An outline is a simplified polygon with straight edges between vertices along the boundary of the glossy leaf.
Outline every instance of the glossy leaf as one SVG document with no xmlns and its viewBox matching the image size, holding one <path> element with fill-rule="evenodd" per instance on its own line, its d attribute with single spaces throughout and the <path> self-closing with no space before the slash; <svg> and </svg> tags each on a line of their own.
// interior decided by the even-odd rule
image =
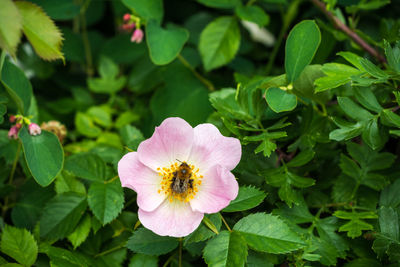
<svg viewBox="0 0 400 267">
<path fill-rule="evenodd" d="M 122 3 L 129 8 L 135 11 L 141 17 L 148 21 L 152 19 L 156 20 L 158 24 L 162 24 L 161 23 L 163 16 L 164 11 L 163 8 L 163 1 L 161 0 L 148 0 L 144 1 L 128 0 L 122 0 Z"/>
<path fill-rule="evenodd" d="M 160 255 L 165 254 L 173 250 L 177 247 L 179 243 L 177 239 L 172 237 L 163 236 L 159 236 L 148 230 L 144 228 L 139 228 L 141 229 L 137 229 L 129 239 L 126 246 L 134 252 L 149 255 Z"/>
<path fill-rule="evenodd" d="M 146 40 L 149 48 L 150 57 L 154 64 L 159 65 L 164 65 L 169 63 L 173 61 L 178 55 L 187 41 L 189 37 L 189 33 L 186 29 L 172 25 L 168 25 L 166 29 L 164 29 L 158 25 L 158 24 L 155 20 L 151 20 L 147 23 L 146 30 Z"/>
<path fill-rule="evenodd" d="M 208 266 L 244 266 L 248 254 L 246 242 L 239 232 L 232 231 L 234 232 L 223 231 L 218 235 L 208 242 L 204 250 L 204 254 L 203 256 Z"/>
<path fill-rule="evenodd" d="M 67 157 L 65 164 L 65 170 L 70 172 L 79 177 L 90 180 L 95 181 L 102 181 L 106 179 L 106 165 L 104 161 L 98 156 L 94 154 L 90 153 L 80 153 Z"/>
<path fill-rule="evenodd" d="M 286 111 L 290 111 L 296 108 L 297 104 L 297 97 L 293 94 L 291 94 L 279 88 L 273 87 L 270 88 L 266 90 L 265 98 L 269 106 L 274 112 L 278 113 Z"/>
<path fill-rule="evenodd" d="M 288 82 L 291 83 L 295 81 L 299 77 L 301 73 L 308 64 L 310 64 L 318 48 L 321 41 L 321 34 L 319 29 L 315 22 L 311 20 L 304 20 L 296 25 L 290 32 L 287 39 L 285 49 L 285 69 L 287 77 Z"/>
<path fill-rule="evenodd" d="M 239 48 L 240 42 L 240 31 L 236 20 L 232 17 L 224 16 L 225 17 L 220 17 L 208 24 L 201 34 L 199 44 L 199 49 L 202 59 L 204 67 L 207 71 L 220 67 L 230 62 L 235 56 Z"/>
<path fill-rule="evenodd" d="M 249 186 L 243 186 L 239 188 L 239 192 L 237 197 L 235 198 L 237 199 L 232 200 L 228 207 L 222 210 L 225 212 L 234 212 L 247 210 L 255 207 L 259 205 L 264 199 L 266 197 L 266 193 L 265 193 L 257 188 Z"/>
<path fill-rule="evenodd" d="M 304 241 L 279 218 L 270 214 L 256 213 L 247 216 L 238 221 L 235 225 L 233 229 L 241 233 L 250 247 L 256 250 L 271 253 L 285 253 L 299 249 L 304 247 L 305 245 Z"/>
<path fill-rule="evenodd" d="M 19 137 L 22 143 L 24 153 L 27 164 L 32 175 L 36 181 L 38 183 L 42 186 L 48 186 L 62 170 L 64 162 L 64 153 L 58 138 L 53 133 L 43 130 L 40 135 L 33 136 L 29 134 L 27 129 L 24 126 L 19 132 Z M 42 163 L 46 162 L 46 164 Z"/>
</svg>

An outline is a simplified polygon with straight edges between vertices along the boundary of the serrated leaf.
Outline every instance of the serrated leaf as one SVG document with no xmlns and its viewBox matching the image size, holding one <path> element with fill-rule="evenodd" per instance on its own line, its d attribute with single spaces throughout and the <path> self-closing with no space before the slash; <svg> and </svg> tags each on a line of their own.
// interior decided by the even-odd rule
<svg viewBox="0 0 400 267">
<path fill-rule="evenodd" d="M 40 252 L 46 254 L 50 259 L 51 266 L 71 267 L 90 266 L 94 266 L 91 258 L 82 253 L 75 251 L 71 251 L 63 248 L 55 247 L 51 246 L 46 243 L 42 243 L 40 247 Z"/>
<path fill-rule="evenodd" d="M 299 77 L 301 73 L 308 64 L 310 64 L 318 48 L 321 41 L 321 34 L 319 29 L 316 23 L 312 20 L 305 20 L 297 24 L 296 24 L 290 32 L 287 39 L 285 49 L 285 70 L 287 75 L 287 79 L 289 83 L 293 82 Z"/>
<path fill-rule="evenodd" d="M 64 61 L 64 57 L 61 51 L 62 40 L 63 40 L 61 33 L 54 23 L 43 11 L 40 7 L 32 3 L 24 1 L 16 1 L 15 3 L 22 17 L 22 21 L 23 31 L 32 45 L 38 55 L 42 58 L 46 60 L 50 60 L 61 59 Z"/>
<path fill-rule="evenodd" d="M 345 231 L 349 237 L 353 238 L 357 237 L 361 235 L 363 230 L 373 230 L 373 226 L 370 224 L 360 219 L 375 219 L 379 217 L 373 212 L 348 212 L 340 210 L 341 211 L 335 211 L 333 215 L 339 218 L 343 219 L 350 220 L 349 222 L 343 225 L 339 228 L 339 232 L 341 232 Z"/>
<path fill-rule="evenodd" d="M 327 76 L 322 77 L 315 80 L 314 84 L 316 85 L 315 92 L 320 92 L 335 88 L 345 84 L 351 81 L 351 76 L 358 75 L 362 73 L 362 71 L 344 64 L 336 63 L 327 63 L 322 66 L 322 70 Z"/>
<path fill-rule="evenodd" d="M 393 183 L 382 190 L 380 197 L 380 205 L 383 206 L 395 208 L 399 206 L 400 204 L 400 194 L 397 193 L 400 192 L 400 179 L 395 180 Z"/>
<path fill-rule="evenodd" d="M 89 206 L 93 213 L 100 221 L 104 225 L 110 222 L 117 217 L 123 208 L 124 200 L 123 190 L 121 186 L 120 181 L 118 179 L 110 183 L 106 182 L 101 183 L 97 182 L 92 183 L 88 191 L 88 202 Z"/>
<path fill-rule="evenodd" d="M 302 166 L 306 164 L 314 158 L 315 152 L 311 150 L 306 150 L 302 151 L 286 164 L 289 167 L 298 167 Z"/>
<path fill-rule="evenodd" d="M 400 231 L 399 223 L 399 219 L 398 212 L 391 207 L 380 207 L 378 215 L 379 215 L 379 222 L 381 233 L 391 239 L 396 241 L 400 241 L 399 238 L 399 229 Z"/>
<path fill-rule="evenodd" d="M 239 232 L 232 231 L 234 232 L 223 231 L 218 235 L 208 242 L 204 250 L 203 256 L 207 264 L 212 267 L 235 266 L 244 266 L 246 261 L 248 252 L 246 242 Z"/>
<path fill-rule="evenodd" d="M 143 266 L 146 267 L 157 267 L 158 265 L 158 258 L 155 256 L 141 254 L 137 253 L 131 259 L 128 266 L 129 267 Z"/>
<path fill-rule="evenodd" d="M 75 116 L 75 124 L 77 129 L 79 133 L 88 137 L 95 137 L 99 136 L 102 132 L 100 128 L 95 125 L 91 117 L 86 114 L 81 112 L 77 112 Z"/>
<path fill-rule="evenodd" d="M 234 212 L 247 210 L 253 208 L 257 206 L 263 201 L 267 194 L 259 189 L 254 187 L 248 186 L 240 186 L 238 196 L 234 200 L 230 202 L 229 206 L 222 210 L 225 212 Z"/>
<path fill-rule="evenodd" d="M 46 237 L 50 239 L 59 239 L 64 237 L 70 234 L 74 230 L 86 208 L 86 197 L 82 195 L 75 193 L 69 192 L 62 194 L 58 195 L 48 202 L 43 211 L 40 222 L 40 233 L 41 237 Z"/>
<path fill-rule="evenodd" d="M 301 238 L 293 231 L 280 219 L 276 216 L 270 214 L 258 213 L 256 214 L 252 214 L 243 218 L 236 223 L 233 229 L 241 233 L 246 240 L 247 244 L 254 249 L 260 251 L 280 254 L 285 253 L 299 249 L 305 246 L 305 244 Z"/>
<path fill-rule="evenodd" d="M 87 214 L 77 226 L 75 230 L 69 235 L 68 234 L 68 239 L 72 244 L 74 248 L 75 249 L 81 245 L 87 238 L 90 232 L 91 226 L 91 219 L 90 215 Z"/>
<path fill-rule="evenodd" d="M 55 190 L 57 194 L 61 194 L 67 192 L 75 192 L 81 194 L 86 195 L 86 189 L 83 183 L 77 179 L 72 175 L 66 172 L 61 172 L 57 177 L 55 181 Z"/>
<path fill-rule="evenodd" d="M 367 72 L 372 76 L 376 78 L 385 80 L 389 78 L 389 75 L 385 72 L 379 68 L 374 64 L 372 62 L 365 58 L 361 58 L 359 61 L 360 63 Z"/>
<path fill-rule="evenodd" d="M 193 232 L 184 238 L 184 244 L 185 246 L 191 243 L 196 242 L 200 242 L 208 239 L 215 235 L 215 231 L 219 231 L 222 223 L 219 212 L 215 214 L 206 215 L 203 219 L 203 223 Z M 210 226 L 215 229 L 214 230 L 213 232 L 209 226 Z M 205 220 L 207 220 L 210 222 L 205 222 Z"/>
<path fill-rule="evenodd" d="M 14 259 L 21 264 L 25 266 L 30 266 L 34 264 L 36 260 L 38 252 L 38 247 L 36 242 L 32 234 L 25 229 L 21 229 L 11 226 L 6 225 L 3 229 L 1 240 L 1 251 Z"/>
<path fill-rule="evenodd" d="M 135 231 L 128 241 L 126 247 L 134 252 L 138 253 L 142 253 L 148 255 L 160 255 L 165 254 L 173 250 L 177 247 L 179 243 L 178 239 L 172 237 L 164 236 L 159 236 L 155 234 L 149 230 L 144 228 L 140 228 Z"/>
<path fill-rule="evenodd" d="M 6 51 L 7 51 L 13 56 L 15 56 L 17 48 L 18 43 L 20 42 L 22 25 L 22 19 L 20 14 L 13 1 L 9 0 L 3 0 L 2 5 L 0 11 L 0 47 Z"/>
<path fill-rule="evenodd" d="M 205 69 L 208 71 L 222 66 L 230 62 L 235 56 L 239 48 L 240 42 L 240 31 L 236 19 L 233 17 L 223 16 L 225 17 L 220 17 L 208 24 L 201 34 L 199 44 L 199 49 Z"/>
<path fill-rule="evenodd" d="M 68 157 L 65 162 L 65 166 L 64 169 L 72 173 L 76 176 L 82 178 L 93 181 L 102 181 L 106 180 L 106 165 L 104 161 L 100 157 L 95 154 L 89 153 L 80 153 Z"/>
<path fill-rule="evenodd" d="M 58 138 L 51 132 L 42 130 L 41 134 L 34 136 L 30 135 L 24 126 L 19 132 L 19 137 L 23 146 L 24 155 L 30 171 L 35 180 L 42 186 L 48 186 L 62 170 L 64 162 L 64 153 Z"/>
</svg>

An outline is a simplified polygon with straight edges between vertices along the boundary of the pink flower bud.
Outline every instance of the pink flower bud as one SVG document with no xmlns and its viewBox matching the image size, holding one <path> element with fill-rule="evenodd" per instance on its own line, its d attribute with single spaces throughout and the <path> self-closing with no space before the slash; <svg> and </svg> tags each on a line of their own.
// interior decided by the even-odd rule
<svg viewBox="0 0 400 267">
<path fill-rule="evenodd" d="M 141 43 L 143 38 L 143 31 L 139 28 L 137 28 L 133 33 L 131 38 L 131 42 Z"/>
<path fill-rule="evenodd" d="M 12 124 L 13 123 L 16 121 L 16 117 L 14 115 L 10 115 L 9 120 Z"/>
<path fill-rule="evenodd" d="M 131 19 L 131 15 L 127 13 L 125 15 L 124 13 L 123 20 L 125 21 L 129 21 Z"/>
<path fill-rule="evenodd" d="M 130 30 L 134 29 L 135 25 L 134 23 L 129 23 L 131 24 L 124 24 L 122 25 L 122 29 L 126 31 L 130 31 Z"/>
<path fill-rule="evenodd" d="M 37 135 L 41 134 L 41 128 L 35 123 L 30 123 L 28 127 L 30 135 L 36 136 Z"/>
<path fill-rule="evenodd" d="M 19 129 L 23 126 L 22 125 L 21 123 L 17 123 L 16 122 L 15 127 L 17 127 L 17 129 Z"/>
<path fill-rule="evenodd" d="M 8 133 L 8 137 L 11 139 L 16 139 L 18 138 L 18 134 L 19 128 L 15 127 L 17 126 L 12 126 L 9 131 Z"/>
</svg>

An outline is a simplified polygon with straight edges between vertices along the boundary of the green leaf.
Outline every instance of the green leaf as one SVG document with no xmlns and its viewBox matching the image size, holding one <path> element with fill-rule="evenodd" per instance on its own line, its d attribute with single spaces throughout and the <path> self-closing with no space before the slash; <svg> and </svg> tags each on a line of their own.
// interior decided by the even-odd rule
<svg viewBox="0 0 400 267">
<path fill-rule="evenodd" d="M 90 215 L 86 214 L 84 218 L 81 221 L 73 232 L 69 235 L 68 234 L 68 239 L 72 244 L 74 248 L 75 249 L 81 245 L 87 238 L 90 232 L 91 226 L 91 219 Z"/>
<path fill-rule="evenodd" d="M 206 6 L 216 8 L 233 8 L 240 3 L 240 0 L 198 0 L 196 1 Z"/>
<path fill-rule="evenodd" d="M 321 34 L 319 29 L 316 23 L 312 20 L 305 20 L 293 26 L 295 27 L 290 31 L 287 39 L 285 49 L 285 70 L 287 75 L 287 79 L 289 83 L 294 82 L 300 75 L 303 70 L 312 60 L 319 46 L 321 39 Z"/>
<path fill-rule="evenodd" d="M 362 71 L 366 71 L 360 62 L 360 60 L 363 58 L 351 52 L 345 51 L 341 51 L 343 52 L 339 52 L 336 54 L 342 57 L 353 65 L 357 68 Z"/>
<path fill-rule="evenodd" d="M 2 6 L 0 10 L 0 48 L 1 48 L 8 52 L 14 57 L 15 57 L 17 46 L 20 41 L 21 36 L 22 32 L 22 19 L 20 14 L 13 1 L 9 0 L 2 0 Z"/>
<path fill-rule="evenodd" d="M 378 215 L 379 215 L 379 222 L 381 233 L 391 239 L 399 242 L 400 244 L 399 233 L 400 228 L 399 225 L 399 219 L 398 212 L 394 209 L 391 207 L 380 207 Z"/>
<path fill-rule="evenodd" d="M 246 261 L 248 252 L 246 242 L 239 232 L 232 231 L 234 232 L 223 231 L 218 235 L 208 242 L 204 250 L 203 256 L 207 265 L 212 267 L 233 266 L 244 266 Z"/>
<path fill-rule="evenodd" d="M 185 246 L 191 243 L 196 242 L 200 242 L 208 239 L 212 237 L 216 234 L 215 231 L 217 232 L 220 230 L 222 222 L 221 219 L 219 212 L 215 214 L 206 215 L 203 219 L 203 223 L 193 232 L 184 238 L 184 244 Z"/>
<path fill-rule="evenodd" d="M 383 109 L 381 115 L 381 119 L 383 119 L 383 121 L 380 121 L 386 125 L 390 126 L 394 126 L 400 128 L 400 116 L 395 113 L 389 109 Z"/>
<path fill-rule="evenodd" d="M 373 226 L 370 224 L 360 219 L 375 219 L 379 217 L 373 212 L 362 212 L 356 213 L 358 212 L 335 211 L 333 215 L 339 218 L 344 219 L 350 220 L 349 222 L 343 225 L 339 228 L 339 232 L 347 232 L 348 237 L 354 238 L 360 236 L 361 236 L 363 230 L 373 230 Z"/>
<path fill-rule="evenodd" d="M 177 247 L 179 243 L 178 239 L 172 237 L 164 236 L 159 236 L 155 234 L 149 230 L 144 228 L 140 228 L 135 231 L 128 241 L 126 247 L 134 252 L 149 255 L 160 255 L 165 254 L 173 250 Z"/>
<path fill-rule="evenodd" d="M 362 134 L 362 138 L 364 142 L 370 146 L 371 148 L 375 150 L 375 149 L 382 148 L 385 143 L 386 143 L 387 137 L 378 127 L 377 117 L 368 122 Z"/>
<path fill-rule="evenodd" d="M 77 112 L 75 116 L 75 124 L 78 132 L 88 137 L 97 137 L 102 132 L 100 128 L 95 125 L 94 124 L 92 118 L 88 115 L 84 113 L 80 112 Z"/>
<path fill-rule="evenodd" d="M 216 19 L 207 25 L 200 35 L 199 49 L 205 69 L 208 71 L 222 66 L 230 62 L 235 56 L 239 48 L 240 42 L 240 31 L 236 20 L 234 17 L 224 16 Z"/>
<path fill-rule="evenodd" d="M 17 1 L 15 3 L 22 17 L 22 24 L 24 33 L 27 37 L 30 42 L 38 55 L 42 58 L 46 60 L 50 60 L 61 59 L 64 61 L 64 57 L 61 51 L 61 45 L 63 39 L 61 33 L 54 23 L 43 11 L 40 7 L 32 3 L 24 1 Z"/>
<path fill-rule="evenodd" d="M 76 176 L 82 178 L 93 181 L 103 181 L 107 178 L 106 175 L 106 165 L 104 161 L 98 156 L 94 154 L 90 153 L 80 153 L 67 157 L 65 164 L 65 170 L 66 170 L 72 173 Z"/>
<path fill-rule="evenodd" d="M 296 95 L 292 94 L 289 93 L 284 90 L 274 87 L 270 87 L 272 88 L 267 89 L 265 94 L 265 98 L 269 106 L 274 112 L 278 113 L 286 111 L 290 111 L 296 108 L 297 104 L 297 99 Z"/>
<path fill-rule="evenodd" d="M 21 264 L 25 266 L 32 266 L 35 262 L 37 257 L 38 251 L 38 247 L 36 242 L 32 234 L 25 229 L 21 229 L 11 226 L 6 225 L 3 229 L 2 233 L 1 242 L 1 251 L 14 259 Z"/>
<path fill-rule="evenodd" d="M 306 164 L 314 158 L 315 152 L 311 150 L 303 150 L 305 151 L 301 151 L 296 157 L 291 160 L 286 165 L 289 167 L 298 167 L 302 166 Z"/>
<path fill-rule="evenodd" d="M 34 136 L 30 135 L 26 127 L 23 127 L 19 132 L 19 137 L 22 143 L 25 157 L 27 163 L 30 171 L 36 182 L 43 186 L 48 186 L 62 170 L 64 162 L 64 155 L 63 150 L 57 136 L 50 132 L 42 130 L 41 134 Z"/>
<path fill-rule="evenodd" d="M 233 229 L 241 233 L 249 246 L 258 251 L 280 254 L 287 253 L 302 248 L 306 245 L 297 234 L 293 231 L 279 218 L 270 214 L 258 213 L 246 216 L 237 222 Z"/>
<path fill-rule="evenodd" d="M 315 92 L 321 92 L 326 90 L 335 88 L 345 84 L 351 81 L 351 76 L 360 75 L 362 71 L 344 64 L 336 63 L 328 63 L 323 65 L 322 70 L 327 76 L 322 77 L 318 79 L 314 82 L 317 87 L 315 88 Z"/>
<path fill-rule="evenodd" d="M 397 193 L 400 192 L 400 179 L 398 179 L 390 185 L 383 189 L 380 196 L 380 205 L 382 206 L 395 208 L 399 206 L 400 204 L 400 194 Z"/>
<path fill-rule="evenodd" d="M 127 78 L 124 76 L 117 77 L 119 72 L 118 66 L 108 57 L 102 56 L 100 60 L 99 70 L 100 78 L 90 78 L 87 80 L 88 86 L 90 90 L 96 93 L 113 94 L 117 92 L 123 88 L 127 82 Z"/>
<path fill-rule="evenodd" d="M 82 253 L 80 253 L 75 251 L 71 251 L 66 249 L 57 247 L 53 247 L 43 242 L 40 247 L 40 252 L 46 254 L 50 259 L 50 266 L 71 267 L 90 266 L 94 266 L 91 258 Z"/>
<path fill-rule="evenodd" d="M 238 5 L 235 10 L 235 12 L 239 17 L 242 20 L 249 21 L 253 22 L 257 24 L 261 27 L 265 26 L 269 23 L 270 19 L 268 15 L 265 13 L 263 9 L 257 6 L 253 5 Z"/>
<path fill-rule="evenodd" d="M 55 181 L 55 190 L 57 194 L 61 194 L 67 192 L 74 192 L 86 195 L 86 189 L 83 183 L 67 172 L 64 171 L 58 175 Z"/>
<path fill-rule="evenodd" d="M 133 150 L 137 150 L 138 146 L 144 139 L 144 137 L 141 131 L 135 127 L 130 125 L 126 125 L 121 128 L 120 129 L 120 135 L 124 144 Z"/>
<path fill-rule="evenodd" d="M 371 89 L 372 88 L 365 88 L 354 86 L 353 88 L 355 96 L 359 103 L 365 107 L 366 108 L 377 113 L 381 112 L 383 109 L 382 107 L 377 100 Z"/>
<path fill-rule="evenodd" d="M 74 230 L 87 206 L 86 197 L 82 195 L 71 192 L 58 195 L 48 202 L 44 209 L 40 222 L 40 233 L 41 237 L 45 237 L 51 239 L 59 239 L 64 237 L 70 234 Z"/>
<path fill-rule="evenodd" d="M 373 118 L 372 114 L 366 110 L 362 108 L 357 104 L 353 102 L 350 98 L 346 97 L 337 97 L 338 103 L 341 108 L 347 115 L 355 120 L 359 121 L 363 121 L 368 120 Z"/>
<path fill-rule="evenodd" d="M 74 18 L 78 15 L 79 15 L 81 7 L 78 3 L 73 1 L 74 0 L 60 0 L 56 1 L 38 0 L 31 0 L 31 2 L 32 2 L 43 8 L 46 13 L 53 19 L 58 20 L 70 20 Z"/>
<path fill-rule="evenodd" d="M 234 212 L 247 210 L 253 208 L 257 206 L 263 201 L 267 194 L 259 189 L 251 186 L 241 186 L 239 189 L 238 197 L 230 202 L 229 206 L 222 210 L 225 212 Z"/>
<path fill-rule="evenodd" d="M 157 267 L 158 265 L 158 258 L 155 256 L 141 254 L 137 253 L 131 259 L 128 266 L 129 267 L 143 266 L 146 267 Z"/>
<path fill-rule="evenodd" d="M 106 127 L 110 127 L 112 123 L 111 113 L 110 112 L 108 107 L 106 106 L 92 106 L 87 110 L 87 114 L 92 117 L 93 121 L 102 126 Z"/>
<path fill-rule="evenodd" d="M 5 88 L 8 93 L 16 104 L 19 110 L 23 115 L 27 115 L 31 103 L 32 95 L 32 88 L 31 84 L 27 78 L 22 70 L 15 65 L 11 63 L 7 60 L 5 60 L 3 67 L 1 71 L 1 81 Z"/>
<path fill-rule="evenodd" d="M 163 1 L 161 0 L 148 0 L 144 1 L 130 0 L 122 0 L 122 3 L 129 8 L 135 11 L 139 16 L 147 21 L 149 21 L 152 19 L 156 20 L 158 24 L 161 24 L 163 17 L 164 10 L 163 9 Z"/>
<path fill-rule="evenodd" d="M 118 179 L 110 183 L 106 182 L 102 183 L 96 182 L 91 184 L 88 193 L 88 202 L 89 206 L 93 213 L 100 221 L 104 225 L 110 222 L 117 217 L 123 208 L 124 200 L 123 190 Z"/>
<path fill-rule="evenodd" d="M 362 58 L 361 60 L 360 58 L 360 63 L 367 72 L 372 76 L 378 79 L 387 80 L 389 77 L 389 75 L 385 72 L 379 68 L 370 61 L 368 59 Z"/>
<path fill-rule="evenodd" d="M 146 39 L 150 54 L 150 57 L 154 64 L 159 65 L 164 65 L 169 63 L 173 61 L 178 55 L 187 41 L 189 37 L 189 33 L 186 29 L 173 25 L 168 25 L 166 29 L 164 29 L 158 25 L 158 23 L 154 20 L 150 20 L 146 26 Z"/>
<path fill-rule="evenodd" d="M 386 57 L 388 61 L 388 63 L 391 68 L 397 72 L 400 72 L 400 44 L 398 41 L 396 44 L 393 48 L 389 45 L 391 44 L 385 40 L 384 39 L 385 51 Z"/>
</svg>

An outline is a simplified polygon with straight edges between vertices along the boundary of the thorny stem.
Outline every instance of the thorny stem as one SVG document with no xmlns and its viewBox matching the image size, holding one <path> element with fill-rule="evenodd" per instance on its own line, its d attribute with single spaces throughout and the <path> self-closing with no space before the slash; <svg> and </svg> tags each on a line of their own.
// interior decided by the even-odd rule
<svg viewBox="0 0 400 267">
<path fill-rule="evenodd" d="M 230 233 L 231 232 L 233 231 L 231 229 L 224 218 L 220 212 L 219 214 L 224 224 Z"/>
<path fill-rule="evenodd" d="M 182 64 L 192 72 L 197 79 L 201 82 L 211 91 L 215 91 L 215 87 L 214 86 L 210 81 L 205 78 L 194 69 L 186 59 L 179 54 L 178 53 L 178 57 L 177 57 Z"/>
<path fill-rule="evenodd" d="M 321 10 L 332 22 L 336 28 L 343 32 L 348 36 L 363 49 L 378 60 L 379 61 L 383 63 L 386 63 L 386 59 L 376 50 L 372 47 L 358 35 L 352 30 L 347 26 L 341 22 L 339 18 L 337 17 L 332 13 L 326 9 L 326 5 L 322 2 L 318 0 L 311 0 L 313 4 Z"/>
<path fill-rule="evenodd" d="M 13 181 L 14 176 L 17 164 L 19 159 L 19 155 L 21 150 L 21 143 L 22 142 L 18 141 L 18 145 L 15 157 L 13 163 L 9 178 L 9 184 L 11 185 Z M 6 196 L 4 201 L 4 205 L 2 207 L 2 216 L 4 219 L 6 211 L 9 207 L 8 204 L 8 200 L 9 200 L 8 196 Z"/>
</svg>

